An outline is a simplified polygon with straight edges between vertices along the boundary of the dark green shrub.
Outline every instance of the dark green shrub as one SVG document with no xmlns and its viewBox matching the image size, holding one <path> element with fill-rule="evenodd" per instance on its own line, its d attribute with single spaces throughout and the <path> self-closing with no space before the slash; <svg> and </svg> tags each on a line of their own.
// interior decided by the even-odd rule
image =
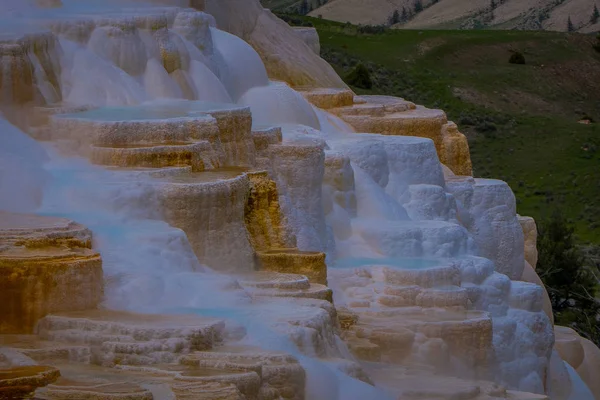
<svg viewBox="0 0 600 400">
<path fill-rule="evenodd" d="M 600 323 L 597 318 L 600 311 L 600 305 L 595 298 L 597 287 L 595 275 L 596 267 L 586 256 L 576 244 L 573 234 L 575 230 L 561 213 L 557 211 L 552 216 L 540 222 L 537 245 L 539 256 L 536 270 L 546 287 L 551 301 L 556 324 L 568 326 L 576 330 L 583 336 L 597 343 L 600 343 Z"/>
<path fill-rule="evenodd" d="M 360 34 L 382 34 L 386 32 L 388 28 L 384 25 L 359 25 L 356 31 Z"/>
<path fill-rule="evenodd" d="M 526 63 L 524 55 L 522 53 L 515 51 L 515 53 L 514 51 L 509 59 L 509 63 L 514 64 L 523 65 Z"/>
<path fill-rule="evenodd" d="M 310 21 L 306 21 L 300 18 L 284 14 L 277 14 L 278 17 L 287 23 L 291 26 L 293 26 L 314 27 L 312 23 Z"/>
<path fill-rule="evenodd" d="M 346 81 L 349 85 L 364 89 L 371 89 L 373 85 L 369 71 L 362 63 L 358 63 L 355 67 L 346 77 Z"/>
</svg>

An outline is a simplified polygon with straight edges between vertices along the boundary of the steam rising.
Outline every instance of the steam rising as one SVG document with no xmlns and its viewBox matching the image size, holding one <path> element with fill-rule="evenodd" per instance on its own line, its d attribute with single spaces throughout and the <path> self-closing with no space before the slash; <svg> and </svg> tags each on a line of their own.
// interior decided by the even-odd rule
<svg viewBox="0 0 600 400">
<path fill-rule="evenodd" d="M 520 389 L 543 392 L 543 375 L 549 355 L 532 344 L 537 339 L 527 326 L 529 319 L 509 306 L 511 280 L 523 270 L 522 239 L 514 208 L 501 206 L 515 201 L 507 187 L 481 179 L 467 195 L 462 187 L 447 185 L 432 140 L 420 138 L 359 134 L 339 118 L 309 104 L 303 96 L 282 82 L 270 82 L 260 57 L 248 43 L 216 28 L 212 16 L 138 2 L 62 0 L 63 7 L 39 9 L 32 1 L 0 0 L 0 38 L 52 30 L 59 40 L 42 55 L 29 54 L 34 66 L 36 93 L 32 101 L 65 106 L 111 107 L 97 113 L 117 122 L 133 117 L 125 106 L 137 106 L 149 113 L 161 110 L 156 120 L 176 109 L 186 108 L 187 115 L 201 114 L 216 103 L 230 107 L 247 106 L 252 110 L 254 126 L 282 126 L 285 148 L 272 157 L 282 208 L 296 235 L 300 250 L 326 251 L 337 305 L 348 301 L 341 283 L 356 271 L 364 277 L 402 270 L 420 270 L 449 265 L 482 300 L 469 306 L 490 312 L 494 318 L 494 348 L 500 368 L 498 379 Z M 15 92 L 0 92 L 0 104 L 7 114 L 0 118 L 0 210 L 64 216 L 86 225 L 94 234 L 94 245 L 103 257 L 106 308 L 152 313 L 195 313 L 226 318 L 230 327 L 243 326 L 247 333 L 241 342 L 297 355 L 308 373 L 307 396 L 310 400 L 394 398 L 388 393 L 342 373 L 338 367 L 319 360 L 309 337 L 301 338 L 308 344 L 300 350 L 282 323 L 290 314 L 312 312 L 326 314 L 321 308 L 300 307 L 283 300 L 273 303 L 253 302 L 232 277 L 214 272 L 197 258 L 184 232 L 165 223 L 156 191 L 156 179 L 143 171 L 101 168 L 73 155 L 63 143 L 37 142 L 6 120 Z M 331 326 L 321 334 L 329 358 L 350 359 L 350 353 Z M 492 241 L 514 236 L 521 253 L 495 251 Z M 507 224 L 490 222 L 492 207 L 505 207 L 501 213 Z M 463 293 L 458 286 L 446 283 L 437 289 Z M 529 343 L 533 346 L 516 351 L 518 342 Z M 0 71 L 5 82 L 13 76 Z M 54 83 L 50 71 L 59 72 Z M 185 99 L 206 103 L 180 103 Z M 73 132 L 84 139 L 86 132 Z"/>
</svg>

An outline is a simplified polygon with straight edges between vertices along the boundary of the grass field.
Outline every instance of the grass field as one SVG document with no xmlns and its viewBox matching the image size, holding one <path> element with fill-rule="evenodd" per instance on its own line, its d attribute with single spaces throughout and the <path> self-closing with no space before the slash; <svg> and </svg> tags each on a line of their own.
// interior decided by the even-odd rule
<svg viewBox="0 0 600 400">
<path fill-rule="evenodd" d="M 319 31 L 323 55 L 343 77 L 360 61 L 369 68 L 374 85 L 370 90 L 354 88 L 358 93 L 395 95 L 431 107 L 444 109 L 469 139 L 475 176 L 500 178 L 508 182 L 515 192 L 519 213 L 540 219 L 558 207 L 573 222 L 579 242 L 600 245 L 600 52 L 594 51 L 595 36 L 544 32 L 508 31 L 430 31 L 388 30 L 378 34 L 361 34 L 355 26 L 305 17 L 303 21 L 310 21 Z M 526 65 L 509 64 L 508 60 L 515 50 L 525 55 Z M 596 122 L 588 125 L 577 123 L 584 117 Z"/>
</svg>

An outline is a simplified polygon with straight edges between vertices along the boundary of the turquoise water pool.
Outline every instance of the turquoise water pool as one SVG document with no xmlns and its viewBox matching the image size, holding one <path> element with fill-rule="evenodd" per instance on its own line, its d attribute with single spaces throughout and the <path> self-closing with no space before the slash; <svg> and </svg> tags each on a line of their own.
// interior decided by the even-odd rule
<svg viewBox="0 0 600 400">
<path fill-rule="evenodd" d="M 205 113 L 244 108 L 234 104 L 206 102 L 204 101 L 174 101 L 168 102 L 135 106 L 107 107 L 98 108 L 82 112 L 57 115 L 58 118 L 72 118 L 99 121 L 111 121 L 109 122 L 124 121 L 153 120 L 202 116 Z"/>
<path fill-rule="evenodd" d="M 346 258 L 338 259 L 327 265 L 331 268 L 338 268 L 342 269 L 347 268 L 358 268 L 366 266 L 383 265 L 394 268 L 403 269 L 422 269 L 431 268 L 439 265 L 441 260 L 432 258 L 417 258 L 401 257 L 399 258 Z"/>
</svg>

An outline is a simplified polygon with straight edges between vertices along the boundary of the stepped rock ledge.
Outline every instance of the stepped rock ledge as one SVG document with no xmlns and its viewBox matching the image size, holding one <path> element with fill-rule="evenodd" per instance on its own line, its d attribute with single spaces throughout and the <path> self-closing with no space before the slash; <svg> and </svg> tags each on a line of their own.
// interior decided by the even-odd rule
<svg viewBox="0 0 600 400">
<path fill-rule="evenodd" d="M 445 113 L 390 96 L 357 96 L 319 55 L 318 34 L 312 29 L 292 29 L 254 0 L 133 0 L 126 2 L 0 0 L 9 10 L 0 16 L 0 399 L 191 400 L 511 399 L 516 400 L 600 400 L 600 349 L 568 327 L 554 326 L 549 296 L 535 270 L 537 229 L 533 218 L 516 215 L 515 197 L 505 181 L 474 178 L 467 140 Z"/>
</svg>

